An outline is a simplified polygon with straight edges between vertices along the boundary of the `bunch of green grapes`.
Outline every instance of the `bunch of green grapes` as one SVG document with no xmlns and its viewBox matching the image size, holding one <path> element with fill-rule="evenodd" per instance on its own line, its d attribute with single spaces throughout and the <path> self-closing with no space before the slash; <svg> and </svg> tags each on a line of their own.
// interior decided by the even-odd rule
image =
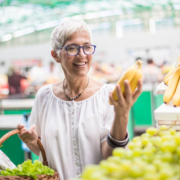
<svg viewBox="0 0 180 180">
<path fill-rule="evenodd" d="M 160 130 L 152 127 L 147 129 L 146 132 L 139 137 L 136 137 L 128 144 L 126 149 L 122 148 L 115 148 L 113 152 L 113 156 L 110 157 L 106 160 L 102 160 L 99 165 L 91 165 L 86 167 L 83 172 L 81 178 L 84 180 L 145 180 L 180 180 L 180 132 L 176 132 L 174 129 L 170 129 L 165 126 L 161 126 Z"/>
</svg>

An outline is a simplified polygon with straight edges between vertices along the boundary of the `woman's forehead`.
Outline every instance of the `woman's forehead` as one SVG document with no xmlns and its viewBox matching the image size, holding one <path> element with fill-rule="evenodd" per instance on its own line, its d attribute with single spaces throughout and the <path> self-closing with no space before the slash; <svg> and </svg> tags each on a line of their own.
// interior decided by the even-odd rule
<svg viewBox="0 0 180 180">
<path fill-rule="evenodd" d="M 76 44 L 83 43 L 81 44 L 86 44 L 91 43 L 91 39 L 89 34 L 85 31 L 77 31 L 73 33 L 65 40 L 64 45 L 73 44 L 73 43 Z"/>
</svg>

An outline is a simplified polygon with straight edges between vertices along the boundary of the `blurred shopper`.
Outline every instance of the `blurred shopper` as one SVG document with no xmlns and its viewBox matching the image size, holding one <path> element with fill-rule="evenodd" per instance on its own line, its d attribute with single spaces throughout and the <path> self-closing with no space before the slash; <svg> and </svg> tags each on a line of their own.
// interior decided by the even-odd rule
<svg viewBox="0 0 180 180">
<path fill-rule="evenodd" d="M 5 98 L 8 94 L 9 90 L 8 85 L 8 76 L 5 74 L 0 74 L 0 99 L 3 98 Z"/>
<path fill-rule="evenodd" d="M 21 88 L 21 81 L 22 79 L 26 79 L 26 77 L 20 74 L 20 72 L 17 68 L 13 67 L 10 67 L 8 73 L 8 77 L 9 91 L 9 95 L 22 94 L 23 92 Z"/>
<path fill-rule="evenodd" d="M 56 67 L 54 62 L 50 62 L 49 65 L 49 67 L 47 69 L 47 78 L 46 83 L 50 84 L 53 83 L 57 82 L 60 78 L 60 68 Z"/>
<path fill-rule="evenodd" d="M 66 180 L 75 177 L 80 177 L 82 171 L 86 165 L 93 164 L 98 164 L 104 158 L 111 156 L 112 152 L 115 147 L 125 147 L 128 142 L 128 134 L 127 130 L 128 118 L 130 109 L 142 91 L 142 84 L 139 80 L 137 91 L 133 94 L 131 92 L 129 82 L 125 81 L 126 98 L 124 98 L 120 90 L 120 85 L 116 86 L 117 93 L 119 100 L 115 101 L 112 96 L 112 92 L 116 85 L 104 84 L 96 81 L 88 77 L 88 72 L 90 68 L 93 56 L 96 46 L 92 44 L 91 32 L 85 21 L 68 20 L 56 27 L 52 33 L 51 38 L 52 49 L 51 54 L 55 61 L 61 65 L 65 75 L 65 79 L 56 83 L 47 85 L 43 87 L 38 91 L 31 114 L 30 121 L 31 126 L 28 131 L 23 125 L 19 124 L 17 128 L 21 131 L 19 136 L 36 155 L 40 155 L 40 161 L 42 158 L 37 142 L 38 136 L 40 137 L 43 144 L 50 167 L 58 171 L 60 175 L 60 180 Z M 109 104 L 109 98 L 112 104 Z"/>
<path fill-rule="evenodd" d="M 146 83 L 158 83 L 162 81 L 163 77 L 162 72 L 161 74 L 161 69 L 160 69 L 155 65 L 153 60 L 150 58 L 148 59 L 147 60 L 147 65 L 145 66 L 143 66 L 143 82 Z"/>
<path fill-rule="evenodd" d="M 47 74 L 48 74 L 46 69 L 43 65 L 41 59 L 36 66 L 32 67 L 28 74 L 28 79 L 30 80 L 31 84 L 32 85 L 40 87 L 41 86 L 46 82 L 47 78 Z"/>
</svg>

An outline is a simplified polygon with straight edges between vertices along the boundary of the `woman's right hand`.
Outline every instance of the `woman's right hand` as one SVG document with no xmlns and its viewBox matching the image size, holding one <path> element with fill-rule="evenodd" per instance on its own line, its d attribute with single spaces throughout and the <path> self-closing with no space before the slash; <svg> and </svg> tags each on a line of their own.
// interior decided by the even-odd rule
<svg viewBox="0 0 180 180">
<path fill-rule="evenodd" d="M 23 124 L 18 124 L 17 129 L 20 130 L 19 137 L 25 144 L 35 144 L 33 145 L 37 144 L 38 134 L 37 134 L 35 125 L 33 125 L 28 129 L 27 130 Z"/>
</svg>

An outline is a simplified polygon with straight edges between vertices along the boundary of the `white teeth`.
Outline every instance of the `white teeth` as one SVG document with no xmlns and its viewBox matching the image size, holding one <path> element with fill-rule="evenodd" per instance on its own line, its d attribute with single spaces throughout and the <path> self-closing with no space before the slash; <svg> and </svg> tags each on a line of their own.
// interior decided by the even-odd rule
<svg viewBox="0 0 180 180">
<path fill-rule="evenodd" d="M 73 64 L 80 65 L 84 65 L 86 63 L 75 63 Z"/>
</svg>

